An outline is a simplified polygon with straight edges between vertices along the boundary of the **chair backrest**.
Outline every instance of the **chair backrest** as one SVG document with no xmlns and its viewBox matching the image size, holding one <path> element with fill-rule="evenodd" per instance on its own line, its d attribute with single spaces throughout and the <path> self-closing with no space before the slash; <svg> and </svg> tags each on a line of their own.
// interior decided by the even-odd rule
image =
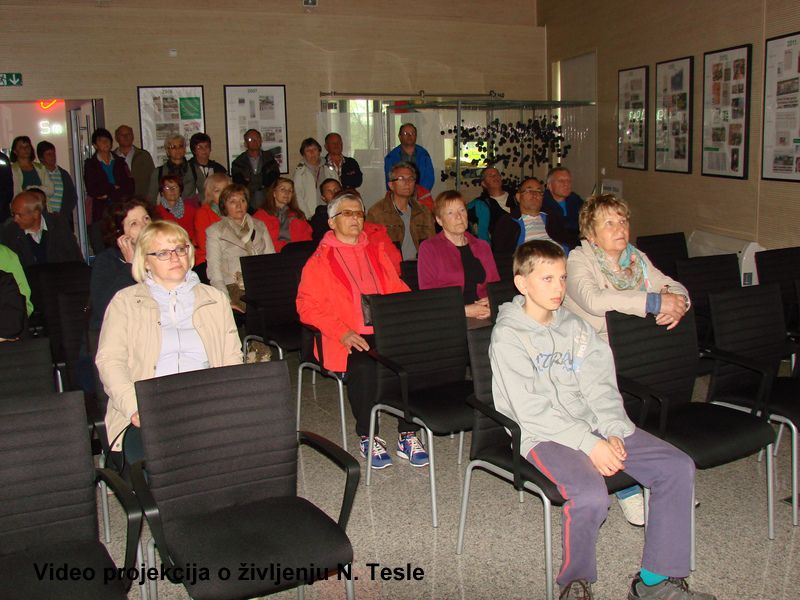
<svg viewBox="0 0 800 600">
<path fill-rule="evenodd" d="M 53 362 L 51 355 L 50 344 L 49 340 L 45 338 L 27 338 L 19 341 L 0 343 L 0 398 L 15 397 L 52 393 L 56 391 Z"/>
<path fill-rule="evenodd" d="M 800 324 L 800 320 L 798 316 L 798 301 L 794 286 L 794 281 L 800 278 L 800 247 L 785 248 L 768 250 L 755 253 L 755 260 L 760 284 L 776 283 L 780 285 L 784 314 L 787 326 L 791 329 L 797 329 Z"/>
<path fill-rule="evenodd" d="M 65 542 L 97 540 L 98 532 L 92 456 L 88 438 L 82 392 L 0 398 L 0 507 L 0 556 L 42 545 L 52 545 Z"/>
<path fill-rule="evenodd" d="M 487 289 L 491 314 L 490 318 L 493 324 L 496 320 L 500 305 L 511 301 L 518 292 L 512 280 L 503 280 L 488 284 Z"/>
<path fill-rule="evenodd" d="M 135 384 L 141 424 L 141 434 L 145 464 L 151 489 L 164 522 L 182 515 L 205 513 L 220 507 L 247 503 L 269 497 L 296 495 L 297 439 L 295 417 L 290 407 L 290 386 L 286 361 L 269 362 L 214 368 L 140 381 Z"/>
<path fill-rule="evenodd" d="M 754 359 L 771 367 L 777 373 L 781 359 L 790 352 L 787 340 L 779 284 L 761 284 L 709 295 L 712 322 L 715 333 L 715 345 L 720 349 Z M 758 384 L 759 376 L 753 372 L 735 365 L 716 363 L 709 390 L 709 397 L 713 398 L 715 394 L 744 389 Z"/>
<path fill-rule="evenodd" d="M 407 260 L 400 263 L 401 271 L 400 277 L 413 292 L 419 290 L 418 275 L 418 265 L 417 260 Z"/>
<path fill-rule="evenodd" d="M 406 369 L 409 375 L 409 389 L 411 390 L 464 380 L 468 361 L 466 326 L 462 291 L 457 287 L 444 288 L 383 295 L 370 295 L 370 299 L 377 350 Z M 388 370 L 381 368 L 379 376 L 379 395 L 396 389 L 396 378 Z"/>
<path fill-rule="evenodd" d="M 495 253 L 494 256 L 495 261 L 501 281 L 509 281 L 513 280 L 513 254 Z"/>
<path fill-rule="evenodd" d="M 84 292 L 59 292 L 57 298 L 58 308 L 61 331 L 61 356 L 66 363 L 70 380 L 68 389 L 77 389 L 79 384 L 77 371 L 82 349 L 86 351 L 89 347 L 88 336 L 88 310 L 89 296 Z"/>
<path fill-rule="evenodd" d="M 677 260 L 688 258 L 688 254 L 685 235 L 682 231 L 673 233 L 637 237 L 636 245 L 639 250 L 645 253 L 654 265 L 665 274 L 674 279 L 678 280 L 675 264 Z"/>
<path fill-rule="evenodd" d="M 299 322 L 295 304 L 299 282 L 298 273 L 282 253 L 241 257 L 240 261 L 245 288 L 245 296 L 248 301 L 254 301 L 258 303 L 262 317 L 268 326 L 272 324 L 282 325 Z"/>
<path fill-rule="evenodd" d="M 310 240 L 308 241 L 292 242 L 284 246 L 280 253 L 287 265 L 296 272 L 299 280 L 299 276 L 305 264 L 317 247 L 318 243 Z"/>
<path fill-rule="evenodd" d="M 642 318 L 613 311 L 606 313 L 609 341 L 614 356 L 616 372 L 621 375 L 647 386 L 670 400 L 670 410 L 691 402 L 699 357 L 693 309 L 689 310 L 675 329 L 669 330 L 664 326 L 657 325 L 652 315 Z M 635 421 L 639 414 L 631 413 Z"/>
</svg>

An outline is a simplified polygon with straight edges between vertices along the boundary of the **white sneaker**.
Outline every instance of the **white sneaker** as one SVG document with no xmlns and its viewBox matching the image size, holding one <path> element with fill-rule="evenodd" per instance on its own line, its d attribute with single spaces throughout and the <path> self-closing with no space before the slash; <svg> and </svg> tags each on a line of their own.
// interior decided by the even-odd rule
<svg viewBox="0 0 800 600">
<path fill-rule="evenodd" d="M 641 491 L 638 493 L 623 499 L 617 497 L 619 505 L 626 519 L 632 526 L 643 527 L 645 523 L 644 514 L 644 503 L 643 494 Z"/>
</svg>

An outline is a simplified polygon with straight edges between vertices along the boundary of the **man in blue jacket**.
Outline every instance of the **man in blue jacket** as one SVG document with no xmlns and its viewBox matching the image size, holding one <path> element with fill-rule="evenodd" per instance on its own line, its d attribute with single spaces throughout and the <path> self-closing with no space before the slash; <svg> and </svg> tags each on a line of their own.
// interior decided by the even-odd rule
<svg viewBox="0 0 800 600">
<path fill-rule="evenodd" d="M 414 165 L 418 173 L 418 184 L 431 192 L 435 181 L 435 175 L 430 155 L 425 148 L 416 144 L 417 136 L 416 127 L 410 123 L 406 123 L 400 126 L 399 135 L 400 144 L 387 154 L 384 161 L 385 180 L 388 188 L 390 170 L 396 163 L 407 162 Z"/>
</svg>

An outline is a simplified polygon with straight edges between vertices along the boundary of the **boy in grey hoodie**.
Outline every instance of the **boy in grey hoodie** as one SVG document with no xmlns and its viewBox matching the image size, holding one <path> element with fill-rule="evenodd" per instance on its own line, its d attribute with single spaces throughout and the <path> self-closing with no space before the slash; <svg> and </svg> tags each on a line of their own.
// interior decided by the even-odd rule
<svg viewBox="0 0 800 600">
<path fill-rule="evenodd" d="M 598 530 L 608 515 L 609 497 L 603 477 L 624 470 L 652 492 L 641 571 L 631 583 L 628 599 L 715 600 L 713 595 L 690 591 L 685 580 L 689 573 L 691 500 L 694 482 L 694 462 L 681 450 L 637 428 L 626 415 L 616 383 L 612 351 L 588 323 L 561 307 L 566 288 L 566 258 L 560 247 L 548 241 L 531 241 L 520 246 L 514 254 L 514 282 L 521 295 L 501 307 L 492 336 L 490 354 L 493 376 L 493 396 L 496 409 L 516 421 L 522 429 L 522 455 L 554 483 L 565 500 L 562 522 L 562 566 L 557 578 L 561 591 L 559 599 L 592 600 L 591 584 L 597 580 L 596 543 Z"/>
</svg>

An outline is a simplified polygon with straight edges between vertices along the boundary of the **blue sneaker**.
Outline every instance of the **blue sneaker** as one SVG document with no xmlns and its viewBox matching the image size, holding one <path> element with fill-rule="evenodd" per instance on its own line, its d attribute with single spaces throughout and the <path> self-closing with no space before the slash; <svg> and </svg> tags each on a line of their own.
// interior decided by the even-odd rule
<svg viewBox="0 0 800 600">
<path fill-rule="evenodd" d="M 409 460 L 410 464 L 415 467 L 422 467 L 429 464 L 429 458 L 427 452 L 418 438 L 415 432 L 404 432 L 399 435 L 397 446 L 397 455 L 402 458 Z"/>
<path fill-rule="evenodd" d="M 376 436 L 374 439 L 372 446 L 372 469 L 382 469 L 392 465 L 392 460 L 386 448 L 386 442 L 382 439 Z M 362 457 L 367 458 L 367 454 L 369 445 L 369 440 L 367 436 L 360 437 L 360 450 Z"/>
</svg>

